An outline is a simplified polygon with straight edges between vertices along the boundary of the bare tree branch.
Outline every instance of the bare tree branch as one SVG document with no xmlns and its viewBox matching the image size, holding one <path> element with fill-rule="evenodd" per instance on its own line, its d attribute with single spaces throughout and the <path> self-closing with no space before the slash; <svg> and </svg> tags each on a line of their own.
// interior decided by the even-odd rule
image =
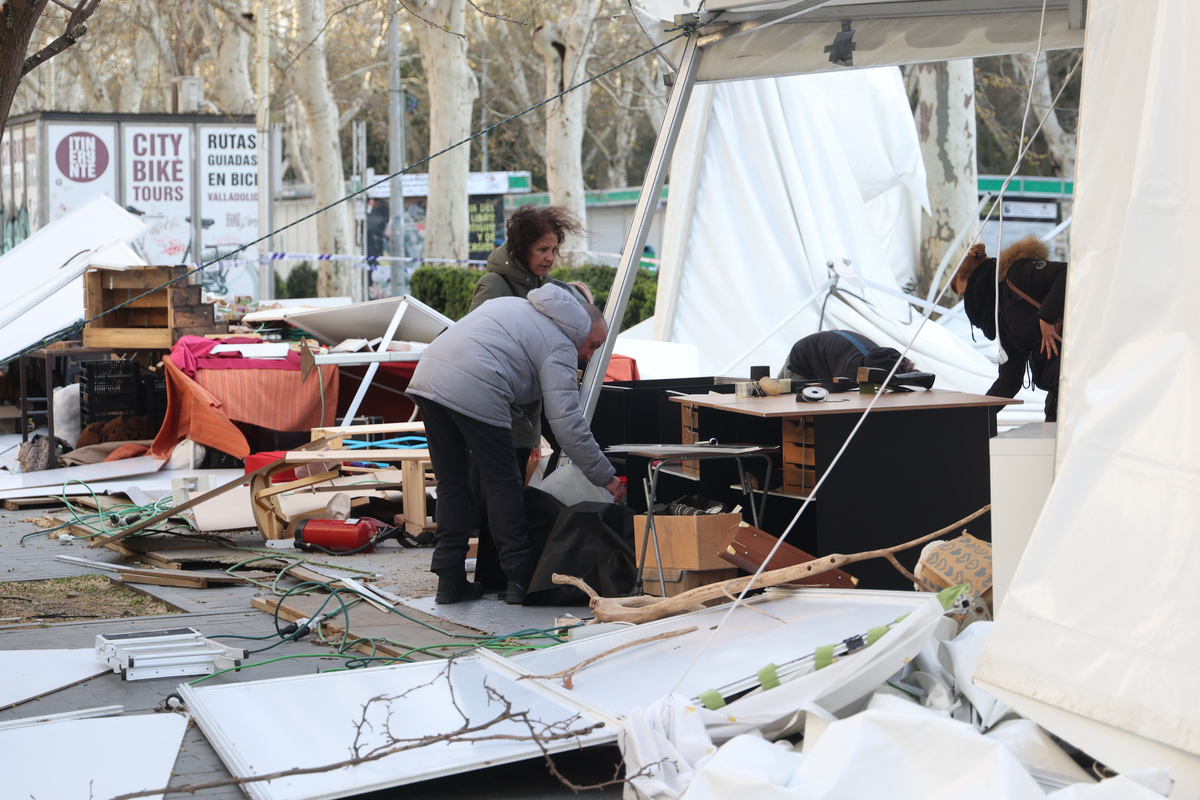
<svg viewBox="0 0 1200 800">
<path fill-rule="evenodd" d="M 69 11 L 64 33 L 24 61 L 21 72 L 22 76 L 27 74 L 49 59 L 70 47 L 86 34 L 88 28 L 84 23 L 93 15 L 101 0 L 83 0 L 77 5 L 72 7 L 58 0 L 54 0 L 55 4 Z"/>
</svg>

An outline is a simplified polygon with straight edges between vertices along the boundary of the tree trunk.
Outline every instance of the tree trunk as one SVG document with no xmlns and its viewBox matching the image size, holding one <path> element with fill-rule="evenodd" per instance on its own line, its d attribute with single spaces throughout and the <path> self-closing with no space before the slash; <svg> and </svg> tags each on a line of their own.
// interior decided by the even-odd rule
<svg viewBox="0 0 1200 800">
<path fill-rule="evenodd" d="M 551 203 L 567 208 L 582 220 L 586 219 L 585 194 L 582 167 L 582 147 L 589 90 L 583 87 L 547 104 L 546 137 L 546 174 Z M 545 68 L 546 96 L 552 97 L 587 77 L 586 70 L 593 43 L 592 28 L 600 7 L 600 0 L 576 0 L 565 30 L 555 23 L 544 22 L 533 31 L 533 47 L 542 56 Z M 588 245 L 582 237 L 569 236 L 563 244 L 563 249 L 584 249 Z M 567 263 L 579 263 L 579 258 L 569 258 Z"/>
<path fill-rule="evenodd" d="M 918 65 L 918 100 L 916 118 L 920 143 L 928 178 L 931 214 L 923 215 L 918 273 L 918 294 L 927 293 L 938 265 L 961 229 L 978 223 L 973 214 L 978 204 L 976 158 L 976 125 L 973 62 L 969 59 Z"/>
<path fill-rule="evenodd" d="M 140 28 L 137 34 L 131 67 L 128 73 L 122 79 L 117 101 L 117 113 L 137 113 L 141 111 L 145 87 L 159 58 L 154 38 L 145 28 Z"/>
<path fill-rule="evenodd" d="M 37 24 L 48 0 L 7 0 L 0 8 L 0 132 L 5 129 L 10 107 L 24 73 L 23 67 L 30 39 L 37 29 Z"/>
<path fill-rule="evenodd" d="M 113 105 L 106 85 L 91 54 L 90 42 L 86 39 L 79 43 L 77 47 L 72 49 L 71 53 L 80 81 L 80 87 L 83 97 L 82 101 L 83 109 L 94 113 L 107 113 L 113 111 Z"/>
<path fill-rule="evenodd" d="M 469 136 L 474 101 L 478 98 L 478 84 L 467 60 L 467 40 L 460 32 L 464 30 L 466 0 L 430 0 L 420 8 L 421 17 L 439 28 L 423 22 L 413 22 L 413 28 L 427 78 L 430 103 L 430 135 L 429 152 L 433 154 Z M 429 194 L 426 215 L 424 255 L 433 258 L 467 259 L 469 252 L 469 216 L 467 184 L 469 170 L 470 148 L 464 145 L 429 161 Z"/>
<path fill-rule="evenodd" d="M 1061 177 L 1073 177 L 1076 154 L 1076 134 L 1063 130 L 1052 104 L 1053 96 L 1050 84 L 1046 52 L 1041 52 L 1035 68 L 1032 53 L 1013 56 L 1032 93 L 1028 131 L 1032 132 L 1044 117 L 1041 134 L 1047 146 L 1049 157 L 1057 175 Z"/>
<path fill-rule="evenodd" d="M 316 206 L 320 209 L 330 206 L 345 195 L 345 182 L 338 128 L 338 109 L 332 95 L 328 79 L 325 46 L 325 31 L 327 20 L 324 0 L 297 0 L 296 9 L 299 55 L 296 60 L 294 88 L 305 112 L 313 154 L 313 175 Z M 341 203 L 317 215 L 318 247 L 323 254 L 342 254 L 350 252 L 351 238 L 347 203 Z M 362 300 L 362 285 L 354 269 L 345 262 L 321 261 L 319 265 L 317 290 L 319 296 L 349 296 L 357 301 Z"/>
<path fill-rule="evenodd" d="M 227 19 L 224 25 L 218 24 L 216 15 L 210 7 L 197 8 L 210 40 L 215 40 L 214 76 L 212 81 L 211 92 L 213 102 L 224 113 L 237 115 L 255 113 L 255 94 L 250 78 L 250 51 L 251 37 L 243 28 Z M 248 0 L 237 0 L 237 11 L 244 14 L 250 10 Z"/>
</svg>

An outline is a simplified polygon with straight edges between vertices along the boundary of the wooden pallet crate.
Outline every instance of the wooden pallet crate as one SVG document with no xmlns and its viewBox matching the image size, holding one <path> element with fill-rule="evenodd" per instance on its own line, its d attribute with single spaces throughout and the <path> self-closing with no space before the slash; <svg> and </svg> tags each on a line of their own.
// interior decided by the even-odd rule
<svg viewBox="0 0 1200 800">
<path fill-rule="evenodd" d="M 227 325 L 215 321 L 214 306 L 202 302 L 202 287 L 185 282 L 186 266 L 164 266 L 120 270 L 104 269 L 90 270 L 84 275 L 86 317 L 90 319 L 104 312 L 109 312 L 87 323 L 83 332 L 83 344 L 87 347 L 169 349 L 179 337 L 186 335 L 203 335 L 227 332 Z M 168 281 L 178 278 L 176 282 L 164 286 Z"/>
</svg>

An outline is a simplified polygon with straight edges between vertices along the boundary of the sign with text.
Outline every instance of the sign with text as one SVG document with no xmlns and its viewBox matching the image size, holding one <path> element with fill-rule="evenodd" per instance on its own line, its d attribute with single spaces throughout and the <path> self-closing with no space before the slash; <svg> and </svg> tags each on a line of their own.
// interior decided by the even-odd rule
<svg viewBox="0 0 1200 800">
<path fill-rule="evenodd" d="M 115 158 L 116 146 L 116 129 L 114 125 L 92 124 L 51 123 L 46 126 L 48 155 L 46 160 L 47 182 L 48 221 L 55 221 L 93 197 L 104 194 L 116 201 L 117 191 Z"/>
<path fill-rule="evenodd" d="M 496 247 L 496 237 L 503 238 L 504 213 L 503 213 L 503 195 L 492 196 L 471 196 L 469 203 L 469 258 L 473 260 L 481 259 L 485 261 Z"/>
<path fill-rule="evenodd" d="M 191 213 L 191 125 L 127 125 L 123 127 L 124 151 L 123 188 L 126 205 L 141 214 L 147 229 L 135 243 L 149 263 L 161 265 L 182 263 L 193 259 L 189 217 Z"/>
<path fill-rule="evenodd" d="M 198 127 L 199 161 L 198 173 L 203 249 L 192 259 L 206 262 L 235 250 L 242 245 L 258 238 L 258 177 L 257 132 L 254 125 L 206 125 Z M 257 271 L 246 266 L 228 268 L 213 267 L 205 271 L 205 284 L 215 281 L 212 291 L 242 295 L 257 294 Z M 240 259 L 257 257 L 257 248 L 249 248 L 234 256 Z"/>
</svg>

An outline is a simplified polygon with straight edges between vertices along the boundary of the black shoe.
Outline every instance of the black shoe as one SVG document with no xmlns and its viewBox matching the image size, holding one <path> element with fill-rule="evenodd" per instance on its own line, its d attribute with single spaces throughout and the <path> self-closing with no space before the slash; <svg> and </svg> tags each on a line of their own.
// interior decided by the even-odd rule
<svg viewBox="0 0 1200 800">
<path fill-rule="evenodd" d="M 528 590 L 529 580 L 520 581 L 508 580 L 505 598 L 505 604 L 516 605 L 523 604 Z"/>
<path fill-rule="evenodd" d="M 435 597 L 435 604 L 451 604 L 465 601 L 481 599 L 486 590 L 481 583 L 468 581 L 465 572 L 456 572 L 452 573 L 439 574 L 438 588 Z"/>
</svg>

